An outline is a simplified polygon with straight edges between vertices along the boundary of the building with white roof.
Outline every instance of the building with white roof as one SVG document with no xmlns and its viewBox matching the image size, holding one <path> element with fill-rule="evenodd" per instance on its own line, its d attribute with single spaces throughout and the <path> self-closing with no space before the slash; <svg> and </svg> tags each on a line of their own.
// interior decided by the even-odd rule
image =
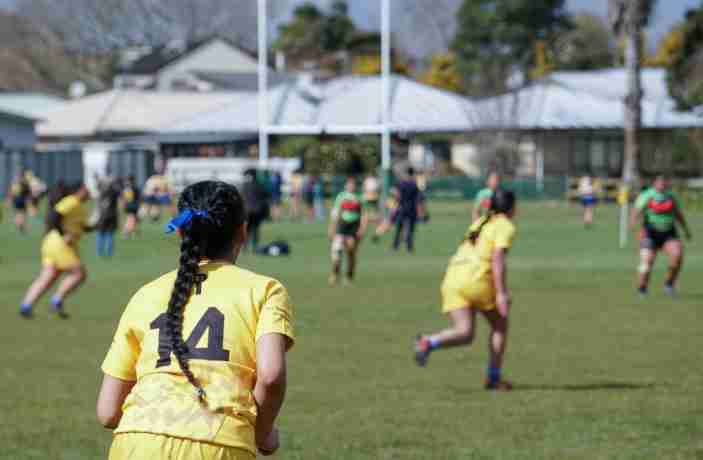
<svg viewBox="0 0 703 460">
<path fill-rule="evenodd" d="M 512 93 L 477 101 L 471 107 L 472 129 L 455 142 L 452 155 L 454 165 L 470 174 L 479 175 L 491 168 L 514 170 L 523 175 L 571 175 L 590 174 L 598 176 L 620 176 L 623 158 L 624 99 L 627 93 L 626 73 L 623 68 L 586 72 L 555 72 L 545 79 Z M 701 157 L 691 140 L 691 136 L 700 135 L 703 119 L 694 113 L 676 111 L 674 102 L 668 94 L 665 71 L 661 69 L 643 69 L 642 74 L 643 99 L 642 104 L 641 169 L 644 174 L 667 172 L 683 175 L 699 175 L 702 167 Z M 505 152 L 511 150 L 518 159 L 502 158 L 495 151 Z"/>
</svg>

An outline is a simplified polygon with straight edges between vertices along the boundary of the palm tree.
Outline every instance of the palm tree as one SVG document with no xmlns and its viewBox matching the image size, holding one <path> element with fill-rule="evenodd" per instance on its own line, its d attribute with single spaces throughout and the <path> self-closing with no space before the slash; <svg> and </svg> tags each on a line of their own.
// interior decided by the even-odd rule
<svg viewBox="0 0 703 460">
<path fill-rule="evenodd" d="M 641 102 L 642 96 L 641 77 L 642 31 L 650 17 L 656 0 L 609 0 L 609 19 L 616 35 L 625 38 L 625 64 L 627 72 L 628 92 L 625 101 L 625 155 L 623 167 L 623 181 L 625 186 L 631 188 L 639 179 L 639 159 L 640 155 L 639 132 L 641 125 Z"/>
<path fill-rule="evenodd" d="M 627 72 L 628 93 L 625 99 L 625 118 L 624 122 L 625 140 L 625 151 L 622 174 L 623 186 L 627 193 L 639 182 L 640 134 L 642 111 L 641 105 L 642 93 L 641 76 L 642 30 L 648 21 L 656 0 L 609 0 L 609 19 L 616 35 L 625 38 L 625 64 Z M 620 246 L 625 247 L 627 240 L 627 225 L 629 210 L 629 203 L 626 198 L 621 209 L 620 240 Z"/>
</svg>

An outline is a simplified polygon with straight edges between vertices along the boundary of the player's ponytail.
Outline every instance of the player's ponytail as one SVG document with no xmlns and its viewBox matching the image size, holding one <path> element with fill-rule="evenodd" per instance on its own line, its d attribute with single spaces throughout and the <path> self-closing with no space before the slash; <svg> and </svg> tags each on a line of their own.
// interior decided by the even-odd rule
<svg viewBox="0 0 703 460">
<path fill-rule="evenodd" d="M 195 387 L 200 401 L 204 402 L 207 394 L 189 367 L 188 358 L 189 350 L 183 339 L 183 330 L 184 310 L 197 284 L 202 282 L 207 278 L 199 272 L 199 263 L 203 260 L 230 258 L 233 251 L 236 231 L 244 224 L 245 216 L 243 201 L 236 187 L 222 182 L 205 181 L 191 185 L 184 190 L 179 200 L 178 207 L 180 214 L 168 224 L 168 232 L 178 231 L 182 238 L 180 250 L 179 267 L 167 309 L 166 333 L 169 338 L 172 351 L 185 377 Z"/>
<path fill-rule="evenodd" d="M 181 252 L 178 272 L 168 305 L 166 327 L 167 334 L 171 342 L 171 348 L 181 370 L 190 383 L 196 388 L 200 401 L 205 399 L 205 391 L 190 370 L 187 358 L 188 349 L 183 339 L 183 322 L 184 308 L 192 294 L 198 272 L 198 266 L 200 258 L 200 248 L 186 230 L 182 233 Z"/>
<path fill-rule="evenodd" d="M 475 245 L 484 226 L 497 214 L 505 214 L 511 212 L 515 206 L 516 200 L 514 192 L 498 188 L 492 195 L 490 208 L 487 214 L 483 216 L 472 224 L 467 231 L 465 235 L 465 240 L 468 240 L 473 245 Z"/>
</svg>

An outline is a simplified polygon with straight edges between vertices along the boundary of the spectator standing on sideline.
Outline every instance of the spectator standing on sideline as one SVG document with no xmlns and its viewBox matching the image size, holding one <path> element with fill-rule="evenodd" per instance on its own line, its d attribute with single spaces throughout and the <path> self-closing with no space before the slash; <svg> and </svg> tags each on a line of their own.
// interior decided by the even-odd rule
<svg viewBox="0 0 703 460">
<path fill-rule="evenodd" d="M 315 181 L 313 184 L 313 201 L 314 211 L 315 217 L 318 222 L 324 222 L 325 218 L 324 190 L 324 185 L 322 177 L 318 176 L 315 176 Z"/>
<path fill-rule="evenodd" d="M 97 207 L 98 217 L 96 225 L 96 249 L 98 256 L 105 257 L 112 257 L 114 248 L 114 235 L 118 227 L 118 207 L 120 192 L 117 182 L 112 177 L 105 177 L 99 184 L 99 195 L 97 203 Z"/>
<path fill-rule="evenodd" d="M 273 171 L 270 176 L 271 192 L 271 217 L 274 222 L 280 219 L 281 206 L 282 196 L 282 190 L 283 180 L 281 174 L 277 171 Z"/>
<path fill-rule="evenodd" d="M 396 231 L 393 245 L 393 249 L 397 251 L 400 247 L 401 239 L 404 232 L 406 248 L 409 253 L 414 252 L 414 237 L 415 227 L 418 219 L 424 217 L 424 198 L 416 182 L 414 168 L 409 167 L 406 172 L 406 177 L 396 186 L 398 193 L 399 204 L 396 219 Z"/>
<path fill-rule="evenodd" d="M 375 174 L 369 174 L 365 179 L 363 183 L 363 197 L 367 204 L 368 205 L 370 221 L 373 225 L 377 223 L 378 217 L 380 194 L 381 191 L 380 182 Z"/>
<path fill-rule="evenodd" d="M 269 216 L 270 206 L 269 202 L 270 198 L 268 192 L 265 188 L 257 179 L 256 170 L 250 169 L 244 173 L 245 181 L 242 189 L 242 193 L 247 213 L 248 231 L 248 240 L 246 245 L 252 253 L 256 253 L 259 243 L 260 224 Z"/>
</svg>

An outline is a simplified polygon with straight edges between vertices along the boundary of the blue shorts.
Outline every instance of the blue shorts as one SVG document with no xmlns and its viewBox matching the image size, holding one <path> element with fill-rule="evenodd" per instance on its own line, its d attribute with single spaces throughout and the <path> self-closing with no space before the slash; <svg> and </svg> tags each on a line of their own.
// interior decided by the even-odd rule
<svg viewBox="0 0 703 460">
<path fill-rule="evenodd" d="M 172 203 L 170 195 L 160 195 L 157 199 L 157 203 L 164 206 L 168 206 Z"/>
<path fill-rule="evenodd" d="M 582 197 L 582 206 L 587 207 L 592 207 L 596 205 L 598 201 L 596 197 L 592 195 L 590 195 Z"/>
</svg>

